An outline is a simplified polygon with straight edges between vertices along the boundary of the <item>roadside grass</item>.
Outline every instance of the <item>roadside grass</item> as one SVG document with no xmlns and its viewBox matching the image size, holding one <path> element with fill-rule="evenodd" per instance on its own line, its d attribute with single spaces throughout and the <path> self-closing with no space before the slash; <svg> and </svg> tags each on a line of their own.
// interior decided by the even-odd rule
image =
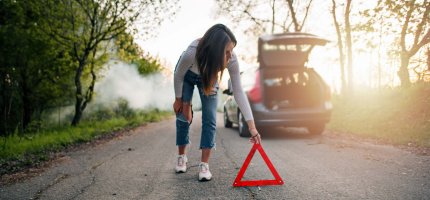
<svg viewBox="0 0 430 200">
<path fill-rule="evenodd" d="M 411 145 L 425 147 L 430 147 L 430 84 L 421 83 L 413 85 L 407 89 L 397 88 L 374 90 L 358 91 L 351 97 L 346 98 L 334 97 L 333 100 L 334 108 L 331 121 L 328 125 L 328 129 L 341 133 L 358 135 L 374 139 L 378 139 L 392 144 L 407 145 Z"/>
<path fill-rule="evenodd" d="M 122 130 L 139 126 L 146 123 L 159 121 L 173 114 L 171 112 L 155 110 L 150 111 L 144 111 L 132 112 L 132 114 L 126 117 L 122 116 L 115 116 L 108 119 L 88 119 L 81 122 L 78 126 L 74 127 L 67 125 L 48 128 L 35 132 L 22 134 L 16 133 L 6 137 L 0 137 L 0 175 L 17 171 L 25 167 L 34 166 L 49 159 L 50 153 L 60 151 L 71 145 L 88 142 L 100 137 Z"/>
</svg>

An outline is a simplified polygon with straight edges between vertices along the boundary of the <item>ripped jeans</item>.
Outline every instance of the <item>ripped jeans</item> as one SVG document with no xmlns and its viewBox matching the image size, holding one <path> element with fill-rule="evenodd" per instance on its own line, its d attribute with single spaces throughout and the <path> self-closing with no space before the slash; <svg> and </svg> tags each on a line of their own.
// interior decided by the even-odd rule
<svg viewBox="0 0 430 200">
<path fill-rule="evenodd" d="M 217 94 L 218 88 L 218 83 L 216 83 L 211 92 L 210 95 L 204 95 L 202 85 L 201 76 L 189 70 L 188 70 L 184 78 L 183 84 L 182 97 L 182 102 L 186 103 L 191 102 L 194 90 L 194 86 L 196 85 L 199 91 L 202 107 L 202 124 L 200 145 L 200 149 L 207 148 L 211 148 L 215 147 L 216 125 L 216 117 L 218 98 Z M 182 113 L 178 113 L 176 117 L 176 145 L 181 146 L 189 144 L 189 132 L 190 124 Z"/>
</svg>

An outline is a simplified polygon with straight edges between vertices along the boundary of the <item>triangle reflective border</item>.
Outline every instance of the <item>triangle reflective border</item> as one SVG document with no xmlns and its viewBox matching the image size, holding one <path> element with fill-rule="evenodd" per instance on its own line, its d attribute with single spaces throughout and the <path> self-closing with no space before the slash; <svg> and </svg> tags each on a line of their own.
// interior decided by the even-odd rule
<svg viewBox="0 0 430 200">
<path fill-rule="evenodd" d="M 252 148 L 242 166 L 237 176 L 234 181 L 233 185 L 234 187 L 253 186 L 274 185 L 283 185 L 284 183 L 268 157 L 264 151 L 261 145 L 262 144 L 257 144 L 255 142 Z M 275 178 L 275 180 L 245 180 L 243 181 L 241 180 L 246 170 L 256 151 L 257 150 L 258 150 L 266 164 L 269 168 L 272 174 Z"/>
</svg>

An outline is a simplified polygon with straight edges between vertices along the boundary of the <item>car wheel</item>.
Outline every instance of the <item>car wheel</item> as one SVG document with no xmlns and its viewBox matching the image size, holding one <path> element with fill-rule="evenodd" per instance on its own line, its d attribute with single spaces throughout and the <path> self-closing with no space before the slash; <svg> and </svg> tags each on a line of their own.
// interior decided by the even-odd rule
<svg viewBox="0 0 430 200">
<path fill-rule="evenodd" d="M 232 123 L 228 118 L 228 114 L 226 109 L 224 107 L 224 127 L 227 128 L 232 128 Z"/>
<path fill-rule="evenodd" d="M 245 119 L 240 111 L 238 113 L 238 121 L 239 135 L 242 137 L 249 137 L 251 136 L 249 130 L 248 126 L 245 120 Z"/>
<path fill-rule="evenodd" d="M 325 128 L 325 124 L 321 123 L 322 124 L 314 124 L 307 127 L 309 133 L 313 135 L 318 135 L 322 134 Z"/>
</svg>

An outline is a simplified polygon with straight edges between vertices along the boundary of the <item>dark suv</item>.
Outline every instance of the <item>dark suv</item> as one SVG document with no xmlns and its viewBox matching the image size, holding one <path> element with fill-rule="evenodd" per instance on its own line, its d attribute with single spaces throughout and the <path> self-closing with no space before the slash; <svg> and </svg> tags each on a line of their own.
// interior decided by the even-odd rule
<svg viewBox="0 0 430 200">
<path fill-rule="evenodd" d="M 285 33 L 270 35 L 260 37 L 258 43 L 258 58 L 259 66 L 251 68 L 241 73 L 241 79 L 243 88 L 249 100 L 257 128 L 264 129 L 281 126 L 288 127 L 306 127 L 311 134 L 321 134 L 325 128 L 325 124 L 329 122 L 331 116 L 332 104 L 330 100 L 331 93 L 329 87 L 314 69 L 307 66 L 308 56 L 315 45 L 324 45 L 329 41 L 315 35 L 306 33 Z M 239 108 L 232 95 L 231 85 L 229 79 L 229 89 L 225 89 L 223 93 L 229 95 L 224 104 L 224 125 L 229 128 L 232 127 L 233 123 L 238 124 L 240 136 L 250 136 L 246 122 L 241 113 Z"/>
</svg>

